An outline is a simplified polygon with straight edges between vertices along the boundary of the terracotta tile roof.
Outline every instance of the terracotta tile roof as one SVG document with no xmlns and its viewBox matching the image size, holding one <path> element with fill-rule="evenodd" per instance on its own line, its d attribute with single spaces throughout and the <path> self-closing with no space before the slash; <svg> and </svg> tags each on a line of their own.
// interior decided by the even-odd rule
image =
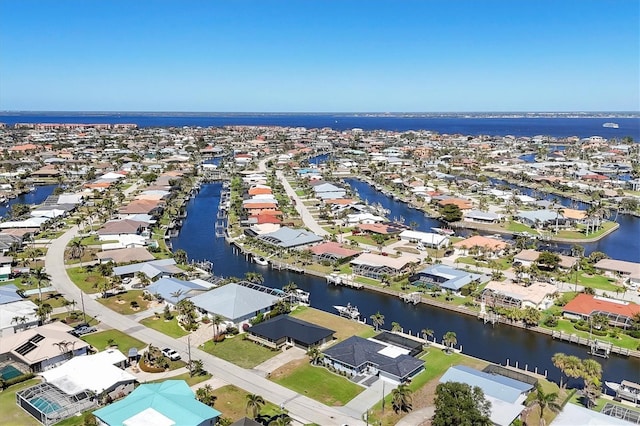
<svg viewBox="0 0 640 426">
<path fill-rule="evenodd" d="M 472 204 L 470 201 L 462 199 L 454 198 L 448 198 L 438 202 L 439 205 L 443 206 L 448 204 L 452 204 L 456 205 L 462 210 L 467 210 L 472 208 Z"/>
<path fill-rule="evenodd" d="M 630 302 L 615 301 L 611 299 L 607 299 L 586 294 L 580 293 L 571 301 L 564 306 L 563 312 L 576 313 L 586 315 L 590 315 L 592 312 L 597 311 L 607 312 L 631 317 L 640 312 L 640 305 Z"/>
<path fill-rule="evenodd" d="M 344 247 L 340 244 L 336 242 L 327 242 L 311 247 L 310 249 L 314 254 L 319 255 L 326 253 L 329 254 L 333 254 L 342 257 L 350 257 L 359 254 L 359 251 L 354 250 Z"/>
</svg>

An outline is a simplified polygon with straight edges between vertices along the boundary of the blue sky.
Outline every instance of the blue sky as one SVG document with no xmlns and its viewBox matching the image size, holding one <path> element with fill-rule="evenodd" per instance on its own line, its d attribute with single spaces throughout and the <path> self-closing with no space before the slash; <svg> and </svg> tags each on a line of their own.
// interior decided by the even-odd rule
<svg viewBox="0 0 640 426">
<path fill-rule="evenodd" d="M 456 111 L 640 111 L 640 3 L 636 0 L 385 0 L 322 0 L 276 1 L 264 0 L 132 1 L 0 0 L 0 110 L 280 112 L 419 112 Z"/>
</svg>

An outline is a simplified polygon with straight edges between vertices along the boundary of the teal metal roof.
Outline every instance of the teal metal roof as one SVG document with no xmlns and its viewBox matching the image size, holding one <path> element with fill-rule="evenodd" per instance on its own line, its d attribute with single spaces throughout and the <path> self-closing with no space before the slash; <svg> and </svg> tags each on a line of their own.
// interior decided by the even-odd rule
<svg viewBox="0 0 640 426">
<path fill-rule="evenodd" d="M 153 384 L 142 384 L 124 399 L 97 410 L 93 414 L 104 422 L 111 426 L 121 426 L 127 420 L 145 410 L 151 408 L 159 413 L 175 422 L 175 426 L 196 426 L 209 419 L 214 419 L 222 414 L 220 412 L 196 400 L 194 394 L 185 381 L 181 380 L 168 380 L 161 383 Z"/>
</svg>

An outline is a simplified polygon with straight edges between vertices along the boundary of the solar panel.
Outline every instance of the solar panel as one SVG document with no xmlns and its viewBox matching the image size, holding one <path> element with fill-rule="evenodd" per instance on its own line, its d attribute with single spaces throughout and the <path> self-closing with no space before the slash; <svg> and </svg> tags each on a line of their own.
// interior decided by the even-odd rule
<svg viewBox="0 0 640 426">
<path fill-rule="evenodd" d="M 37 345 L 30 341 L 28 341 L 16 349 L 15 352 L 23 356 L 30 352 L 36 348 L 37 348 Z"/>
<path fill-rule="evenodd" d="M 30 340 L 31 342 L 36 343 L 40 342 L 40 341 L 44 340 L 44 336 L 43 336 L 39 334 L 35 334 Z"/>
</svg>

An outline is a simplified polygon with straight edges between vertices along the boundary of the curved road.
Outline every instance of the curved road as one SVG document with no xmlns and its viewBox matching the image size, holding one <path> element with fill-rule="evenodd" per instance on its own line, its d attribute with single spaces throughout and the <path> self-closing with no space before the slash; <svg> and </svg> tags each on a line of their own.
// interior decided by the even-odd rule
<svg viewBox="0 0 640 426">
<path fill-rule="evenodd" d="M 202 359 L 205 369 L 215 376 L 248 392 L 261 395 L 272 403 L 285 407 L 293 418 L 304 423 L 315 423 L 323 425 L 363 425 L 364 423 L 360 418 L 360 413 L 350 412 L 345 407 L 339 408 L 329 407 L 268 380 L 254 373 L 211 355 L 197 348 L 191 348 L 192 359 Z M 188 358 L 187 347 L 180 341 L 138 323 L 105 307 L 79 290 L 67 276 L 64 261 L 64 252 L 67 245 L 77 233 L 78 227 L 74 226 L 57 239 L 51 242 L 45 260 L 46 272 L 50 275 L 52 285 L 68 299 L 79 301 L 83 298 L 86 313 L 99 319 L 102 323 L 147 343 L 160 347 L 172 347 L 179 351 L 184 360 Z"/>
</svg>

